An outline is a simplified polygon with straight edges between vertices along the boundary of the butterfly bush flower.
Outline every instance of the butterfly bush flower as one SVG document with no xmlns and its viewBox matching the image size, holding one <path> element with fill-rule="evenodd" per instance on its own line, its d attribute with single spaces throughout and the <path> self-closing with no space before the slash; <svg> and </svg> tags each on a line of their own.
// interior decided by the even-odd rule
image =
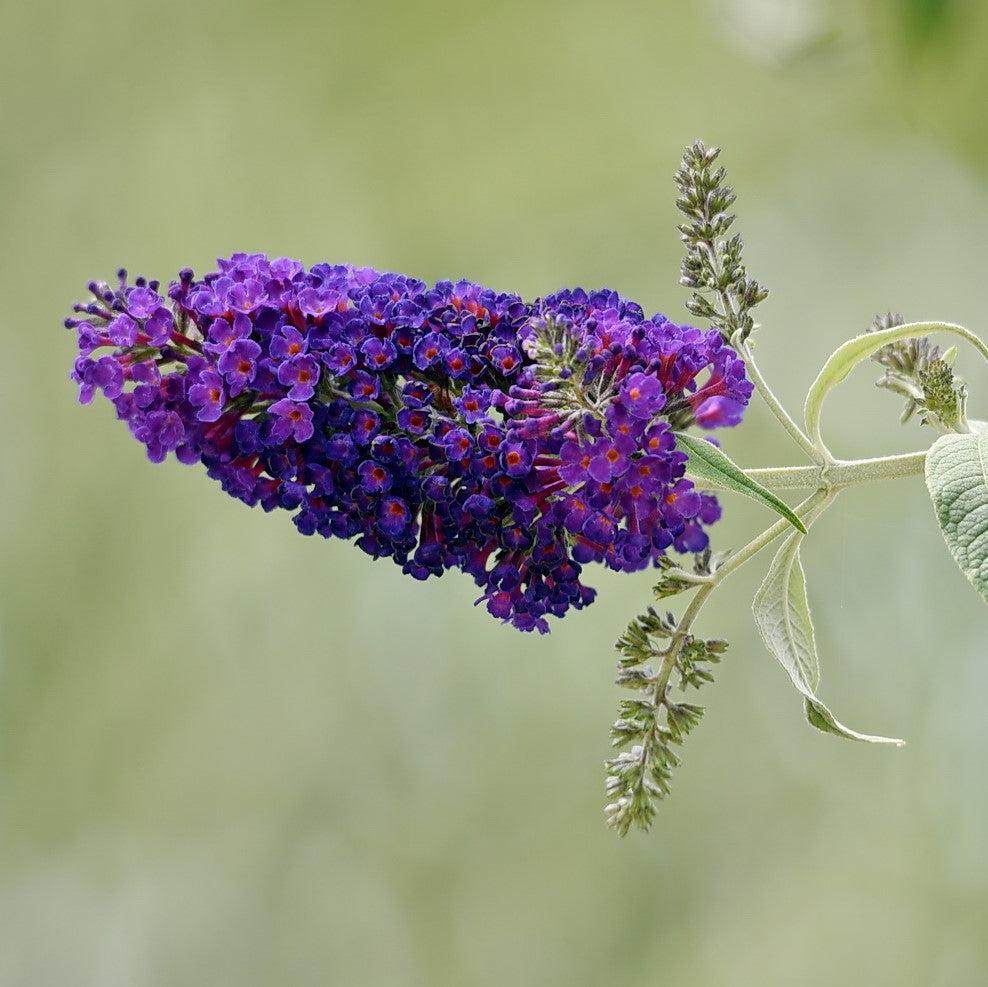
<svg viewBox="0 0 988 987">
<path fill-rule="evenodd" d="M 100 390 L 156 463 L 173 451 L 181 463 L 201 463 L 232 497 L 267 510 L 288 510 L 302 534 L 351 539 L 370 556 L 389 558 L 418 580 L 458 568 L 475 579 L 488 612 L 522 630 L 548 630 L 547 618 L 591 603 L 595 592 L 581 581 L 588 562 L 628 572 L 657 564 L 668 551 L 701 552 L 721 511 L 714 497 L 697 492 L 684 476 L 686 455 L 677 449 L 673 430 L 696 424 L 706 429 L 738 424 L 752 391 L 742 362 L 717 333 L 674 324 L 609 291 L 568 290 L 531 302 L 465 281 L 436 283 L 345 265 L 318 264 L 307 270 L 296 260 L 237 253 L 199 280 L 186 269 L 167 287 L 119 272 L 117 286 L 91 282 L 92 301 L 78 306 L 66 324 L 78 333 L 78 354 L 72 374 L 85 404 Z"/>
</svg>

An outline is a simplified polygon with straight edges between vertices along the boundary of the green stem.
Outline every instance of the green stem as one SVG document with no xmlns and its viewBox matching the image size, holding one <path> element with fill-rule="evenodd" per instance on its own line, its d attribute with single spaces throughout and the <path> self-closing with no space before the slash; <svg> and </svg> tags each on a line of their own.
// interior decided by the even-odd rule
<svg viewBox="0 0 988 987">
<path fill-rule="evenodd" d="M 838 460 L 825 469 L 820 466 L 794 466 L 748 469 L 743 472 L 752 479 L 771 490 L 801 489 L 842 488 L 866 482 L 899 478 L 923 474 L 926 457 L 925 450 L 912 453 L 856 460 Z"/>
<path fill-rule="evenodd" d="M 696 592 L 678 624 L 676 630 L 663 654 L 663 660 L 656 678 L 653 700 L 656 705 L 664 703 L 669 680 L 694 622 L 708 598 L 723 580 L 746 563 L 780 535 L 792 529 L 787 519 L 780 519 L 728 558 L 724 563 Z M 837 490 L 818 490 L 793 509 L 801 519 L 817 513 L 818 508 L 825 508 L 837 496 Z"/>
<path fill-rule="evenodd" d="M 748 374 L 765 403 L 796 443 L 815 462 L 822 462 L 821 454 L 774 394 L 758 367 L 754 358 L 750 342 L 741 340 L 735 335 L 732 342 L 745 363 Z"/>
<path fill-rule="evenodd" d="M 901 340 L 922 337 L 938 332 L 953 334 L 965 339 L 988 361 L 988 345 L 974 333 L 962 326 L 950 323 L 934 322 L 921 322 L 894 326 L 862 335 L 847 341 L 831 354 L 808 391 L 804 411 L 806 430 L 816 450 L 814 457 L 815 461 L 831 464 L 836 461 L 823 439 L 821 429 L 822 408 L 825 398 L 834 387 L 845 379 L 857 365 L 871 356 L 884 346 Z"/>
</svg>

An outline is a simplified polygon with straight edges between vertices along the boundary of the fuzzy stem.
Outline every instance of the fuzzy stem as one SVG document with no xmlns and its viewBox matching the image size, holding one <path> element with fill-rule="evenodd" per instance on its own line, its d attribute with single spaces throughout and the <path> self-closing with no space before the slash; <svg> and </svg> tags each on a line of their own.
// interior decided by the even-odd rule
<svg viewBox="0 0 988 987">
<path fill-rule="evenodd" d="M 750 342 L 741 340 L 736 333 L 732 343 L 745 362 L 748 373 L 756 389 L 768 407 L 801 449 L 815 462 L 823 462 L 821 454 L 774 394 L 758 367 L 754 358 Z"/>
<path fill-rule="evenodd" d="M 669 680 L 693 624 L 706 601 L 720 583 L 729 575 L 741 567 L 780 535 L 791 529 L 790 521 L 781 518 L 728 558 L 724 563 L 697 591 L 683 615 L 663 656 L 663 660 L 655 680 L 654 701 L 656 705 L 665 703 L 665 696 Z M 821 490 L 817 491 L 793 509 L 799 517 L 804 518 L 825 508 L 838 495 L 836 490 Z"/>
<path fill-rule="evenodd" d="M 857 337 L 846 342 L 831 354 L 808 391 L 804 411 L 806 428 L 816 450 L 814 457 L 816 461 L 830 464 L 837 463 L 823 439 L 821 429 L 821 418 L 824 401 L 831 390 L 848 376 L 857 365 L 881 349 L 884 345 L 906 339 L 914 339 L 924 337 L 936 332 L 950 333 L 965 339 L 988 361 L 988 345 L 970 330 L 957 324 L 938 322 L 918 322 L 894 326 Z"/>
<path fill-rule="evenodd" d="M 867 482 L 922 475 L 927 455 L 925 451 L 856 460 L 838 460 L 825 470 L 820 466 L 794 466 L 748 469 L 743 472 L 752 479 L 771 490 L 803 489 L 842 488 Z"/>
</svg>

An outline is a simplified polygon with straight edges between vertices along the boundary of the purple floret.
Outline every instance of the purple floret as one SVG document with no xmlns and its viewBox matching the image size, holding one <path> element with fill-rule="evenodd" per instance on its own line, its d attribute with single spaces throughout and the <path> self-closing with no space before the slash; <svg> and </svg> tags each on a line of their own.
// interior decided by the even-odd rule
<svg viewBox="0 0 988 987">
<path fill-rule="evenodd" d="M 294 401 L 306 401 L 312 397 L 320 376 L 320 367 L 316 359 L 309 355 L 294 356 L 279 366 L 277 373 L 277 379 L 280 384 L 288 388 L 288 397 Z"/>
<path fill-rule="evenodd" d="M 221 354 L 217 365 L 227 382 L 231 397 L 237 397 L 254 379 L 257 372 L 257 359 L 261 353 L 261 347 L 251 339 L 237 339 Z"/>
<path fill-rule="evenodd" d="M 313 410 L 308 405 L 286 398 L 272 404 L 269 410 L 275 417 L 272 422 L 271 435 L 276 442 L 283 443 L 290 439 L 299 443 L 307 441 L 314 434 L 313 417 Z"/>
<path fill-rule="evenodd" d="M 188 394 L 190 403 L 198 409 L 196 417 L 199 421 L 208 422 L 214 422 L 220 417 L 225 400 L 225 389 L 222 376 L 215 369 L 206 369 L 201 372 L 197 383 L 189 387 Z"/>
</svg>

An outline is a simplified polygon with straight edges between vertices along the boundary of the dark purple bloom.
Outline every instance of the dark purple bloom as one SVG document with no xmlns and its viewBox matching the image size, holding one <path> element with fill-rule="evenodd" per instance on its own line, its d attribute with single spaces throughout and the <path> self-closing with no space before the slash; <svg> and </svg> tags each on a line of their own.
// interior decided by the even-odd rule
<svg viewBox="0 0 988 987">
<path fill-rule="evenodd" d="M 583 483 L 589 476 L 589 470 L 593 454 L 592 449 L 580 446 L 577 442 L 570 440 L 563 444 L 560 453 L 561 464 L 559 471 L 561 478 L 571 485 Z"/>
<path fill-rule="evenodd" d="M 249 456 L 261 451 L 262 446 L 259 423 L 253 419 L 242 419 L 236 423 L 234 431 L 234 439 L 240 454 Z"/>
<path fill-rule="evenodd" d="M 631 414 L 624 404 L 616 401 L 607 410 L 605 419 L 607 431 L 617 449 L 626 455 L 630 455 L 641 448 L 641 437 L 645 424 L 644 420 Z"/>
<path fill-rule="evenodd" d="M 701 504 L 700 496 L 689 480 L 680 480 L 665 496 L 665 501 L 669 508 L 669 513 L 680 516 L 678 518 L 689 519 L 694 518 L 700 510 Z"/>
<path fill-rule="evenodd" d="M 340 375 L 347 373 L 356 366 L 356 355 L 352 346 L 344 343 L 336 343 L 322 357 L 323 361 L 329 370 L 335 374 Z"/>
<path fill-rule="evenodd" d="M 118 346 L 127 347 L 132 346 L 136 343 L 139 330 L 137 323 L 128 315 L 121 314 L 107 325 L 107 334 L 113 343 Z"/>
<path fill-rule="evenodd" d="M 479 519 L 486 518 L 494 510 L 496 505 L 494 499 L 482 494 L 473 494 L 467 498 L 464 504 L 464 509 L 472 516 Z"/>
<path fill-rule="evenodd" d="M 226 305 L 225 300 L 221 300 L 211 286 L 201 283 L 188 297 L 188 307 L 199 316 L 222 316 L 226 311 Z"/>
<path fill-rule="evenodd" d="M 430 416 L 427 410 L 422 408 L 404 408 L 398 413 L 397 422 L 400 428 L 412 435 L 417 436 L 424 434 L 430 424 Z"/>
<path fill-rule="evenodd" d="M 378 397 L 380 389 L 380 385 L 377 377 L 362 371 L 357 371 L 354 375 L 350 383 L 350 392 L 354 399 L 361 401 L 372 401 Z"/>
<path fill-rule="evenodd" d="M 257 369 L 256 362 L 261 353 L 261 347 L 251 339 L 238 339 L 221 355 L 218 361 L 218 368 L 225 378 L 229 387 L 230 397 L 236 397 L 254 380 Z"/>
<path fill-rule="evenodd" d="M 491 406 L 491 390 L 487 388 L 473 388 L 467 384 L 459 398 L 455 401 L 455 406 L 462 416 L 465 422 L 472 424 L 482 420 L 487 416 Z"/>
<path fill-rule="evenodd" d="M 447 371 L 452 379 L 456 380 L 469 375 L 470 369 L 470 358 L 467 352 L 459 346 L 448 351 L 445 356 L 444 363 Z"/>
<path fill-rule="evenodd" d="M 593 512 L 585 500 L 577 496 L 568 497 L 560 503 L 566 530 L 574 534 L 580 534 Z"/>
<path fill-rule="evenodd" d="M 351 425 L 351 433 L 358 445 L 369 445 L 380 429 L 380 417 L 372 411 L 361 409 L 353 417 Z"/>
<path fill-rule="evenodd" d="M 428 383 L 424 381 L 413 380 L 405 383 L 401 390 L 402 403 L 408 408 L 422 408 L 432 404 L 433 392 Z"/>
<path fill-rule="evenodd" d="M 612 543 L 616 533 L 616 526 L 613 520 L 606 514 L 602 512 L 597 512 L 590 515 L 583 527 L 583 533 L 592 541 L 606 546 Z"/>
<path fill-rule="evenodd" d="M 148 458 L 153 462 L 160 462 L 164 460 L 168 452 L 177 449 L 185 439 L 185 426 L 181 418 L 176 412 L 163 410 L 150 413 L 143 417 L 132 419 L 130 424 L 136 438 L 145 444 Z"/>
<path fill-rule="evenodd" d="M 161 299 L 157 293 L 147 288 L 136 287 L 127 292 L 127 307 L 130 314 L 133 318 L 142 320 L 148 318 L 161 304 Z"/>
<path fill-rule="evenodd" d="M 675 540 L 674 544 L 677 551 L 684 553 L 695 553 L 704 551 L 709 543 L 709 536 L 695 521 L 690 521 L 685 524 L 681 533 Z"/>
<path fill-rule="evenodd" d="M 358 452 L 353 438 L 348 433 L 337 433 L 330 438 L 325 447 L 325 454 L 328 461 L 343 466 L 347 466 L 358 460 Z"/>
<path fill-rule="evenodd" d="M 493 348 L 491 360 L 498 372 L 507 377 L 511 376 L 516 373 L 521 363 L 521 357 L 515 346 L 500 345 Z"/>
<path fill-rule="evenodd" d="M 199 421 L 210 422 L 215 421 L 221 416 L 225 398 L 225 391 L 223 379 L 216 370 L 208 369 L 200 374 L 198 382 L 190 387 L 188 391 L 189 400 L 193 406 L 199 409 L 196 416 Z"/>
<path fill-rule="evenodd" d="M 706 525 L 710 525 L 715 523 L 720 519 L 722 511 L 719 503 L 715 496 L 700 493 L 700 505 L 697 517 Z"/>
<path fill-rule="evenodd" d="M 252 278 L 232 285 L 227 292 L 227 302 L 230 308 L 238 312 L 247 314 L 251 313 L 266 301 L 266 291 L 261 281 Z"/>
<path fill-rule="evenodd" d="M 298 403 L 286 398 L 274 403 L 269 410 L 276 417 L 273 421 L 271 432 L 272 436 L 279 442 L 283 442 L 290 438 L 297 442 L 302 443 L 311 438 L 314 432 L 312 409 L 308 405 Z"/>
<path fill-rule="evenodd" d="M 449 344 L 445 338 L 437 333 L 429 333 L 416 344 L 413 354 L 413 360 L 416 367 L 420 370 L 425 370 L 442 359 L 449 348 Z"/>
<path fill-rule="evenodd" d="M 320 372 L 319 364 L 312 356 L 304 355 L 293 357 L 278 367 L 277 378 L 282 385 L 289 388 L 288 397 L 294 401 L 305 401 L 312 397 L 315 391 L 315 387 L 319 380 Z"/>
<path fill-rule="evenodd" d="M 336 308 L 340 297 L 337 291 L 308 287 L 299 292 L 298 299 L 298 306 L 301 312 L 308 316 L 319 317 Z"/>
<path fill-rule="evenodd" d="M 82 376 L 83 386 L 89 388 L 90 400 L 94 389 L 101 389 L 105 397 L 112 400 L 120 395 L 123 389 L 124 377 L 123 370 L 118 360 L 109 356 L 105 356 L 94 362 L 89 360 Z"/>
<path fill-rule="evenodd" d="M 450 429 L 443 438 L 442 443 L 447 455 L 454 461 L 464 460 L 470 454 L 473 448 L 473 439 L 467 430 L 460 428 Z"/>
<path fill-rule="evenodd" d="M 599 483 L 605 483 L 623 474 L 628 468 L 630 464 L 628 456 L 622 452 L 616 443 L 609 439 L 603 438 L 595 442 L 590 452 L 591 457 L 588 472 L 591 478 Z"/>
<path fill-rule="evenodd" d="M 647 455 L 656 455 L 670 451 L 675 448 L 675 438 L 670 427 L 667 423 L 661 423 L 650 428 L 644 437 L 643 452 Z"/>
<path fill-rule="evenodd" d="M 77 332 L 77 341 L 80 356 L 87 357 L 95 350 L 105 345 L 104 333 L 98 330 L 88 321 L 82 321 L 76 326 Z"/>
<path fill-rule="evenodd" d="M 622 479 L 626 485 L 637 484 L 641 486 L 648 492 L 654 492 L 660 487 L 669 483 L 673 478 L 674 468 L 665 457 L 653 455 L 649 455 L 635 458 Z"/>
<path fill-rule="evenodd" d="M 224 318 L 213 319 L 208 330 L 207 341 L 204 348 L 208 351 L 220 355 L 230 348 L 236 341 L 250 336 L 252 326 L 249 319 L 239 313 L 231 322 Z"/>
<path fill-rule="evenodd" d="M 369 493 L 377 494 L 386 492 L 391 488 L 393 481 L 391 473 L 380 463 L 370 460 L 360 464 L 358 472 L 362 489 Z"/>
<path fill-rule="evenodd" d="M 305 354 L 308 349 L 308 338 L 301 333 L 294 326 L 284 325 L 272 336 L 268 351 L 275 360 L 287 360 Z"/>
<path fill-rule="evenodd" d="M 501 452 L 501 460 L 504 470 L 509 476 L 516 477 L 526 475 L 530 470 L 533 458 L 531 450 L 522 443 L 511 442 L 504 445 Z"/>
<path fill-rule="evenodd" d="M 387 496 L 382 501 L 380 511 L 380 526 L 387 534 L 398 535 L 402 534 L 411 522 L 412 518 L 408 504 L 403 500 L 397 497 Z"/>
<path fill-rule="evenodd" d="M 397 349 L 390 340 L 382 340 L 375 337 L 370 337 L 362 344 L 360 349 L 365 365 L 373 371 L 380 371 L 391 365 L 397 357 Z"/>
<path fill-rule="evenodd" d="M 175 373 L 171 373 L 162 377 L 161 383 L 159 388 L 162 399 L 167 403 L 171 405 L 177 404 L 184 399 L 185 395 L 186 378 L 187 374 Z"/>
<path fill-rule="evenodd" d="M 661 382 L 654 375 L 639 373 L 635 373 L 628 378 L 620 393 L 620 400 L 629 413 L 636 418 L 647 420 L 651 419 L 664 407 L 666 399 Z"/>
<path fill-rule="evenodd" d="M 174 317 L 167 308 L 160 306 L 149 316 L 145 324 L 144 330 L 148 336 L 150 345 L 156 347 L 164 346 L 170 339 L 175 327 Z"/>
<path fill-rule="evenodd" d="M 280 257 L 271 261 L 269 267 L 271 277 L 277 280 L 290 281 L 304 270 L 302 263 L 296 260 L 284 257 Z"/>
<path fill-rule="evenodd" d="M 133 363 L 130 367 L 130 377 L 133 382 L 139 384 L 152 384 L 157 386 L 160 381 L 161 377 L 160 371 L 155 363 L 151 360 L 146 360 Z"/>
</svg>

